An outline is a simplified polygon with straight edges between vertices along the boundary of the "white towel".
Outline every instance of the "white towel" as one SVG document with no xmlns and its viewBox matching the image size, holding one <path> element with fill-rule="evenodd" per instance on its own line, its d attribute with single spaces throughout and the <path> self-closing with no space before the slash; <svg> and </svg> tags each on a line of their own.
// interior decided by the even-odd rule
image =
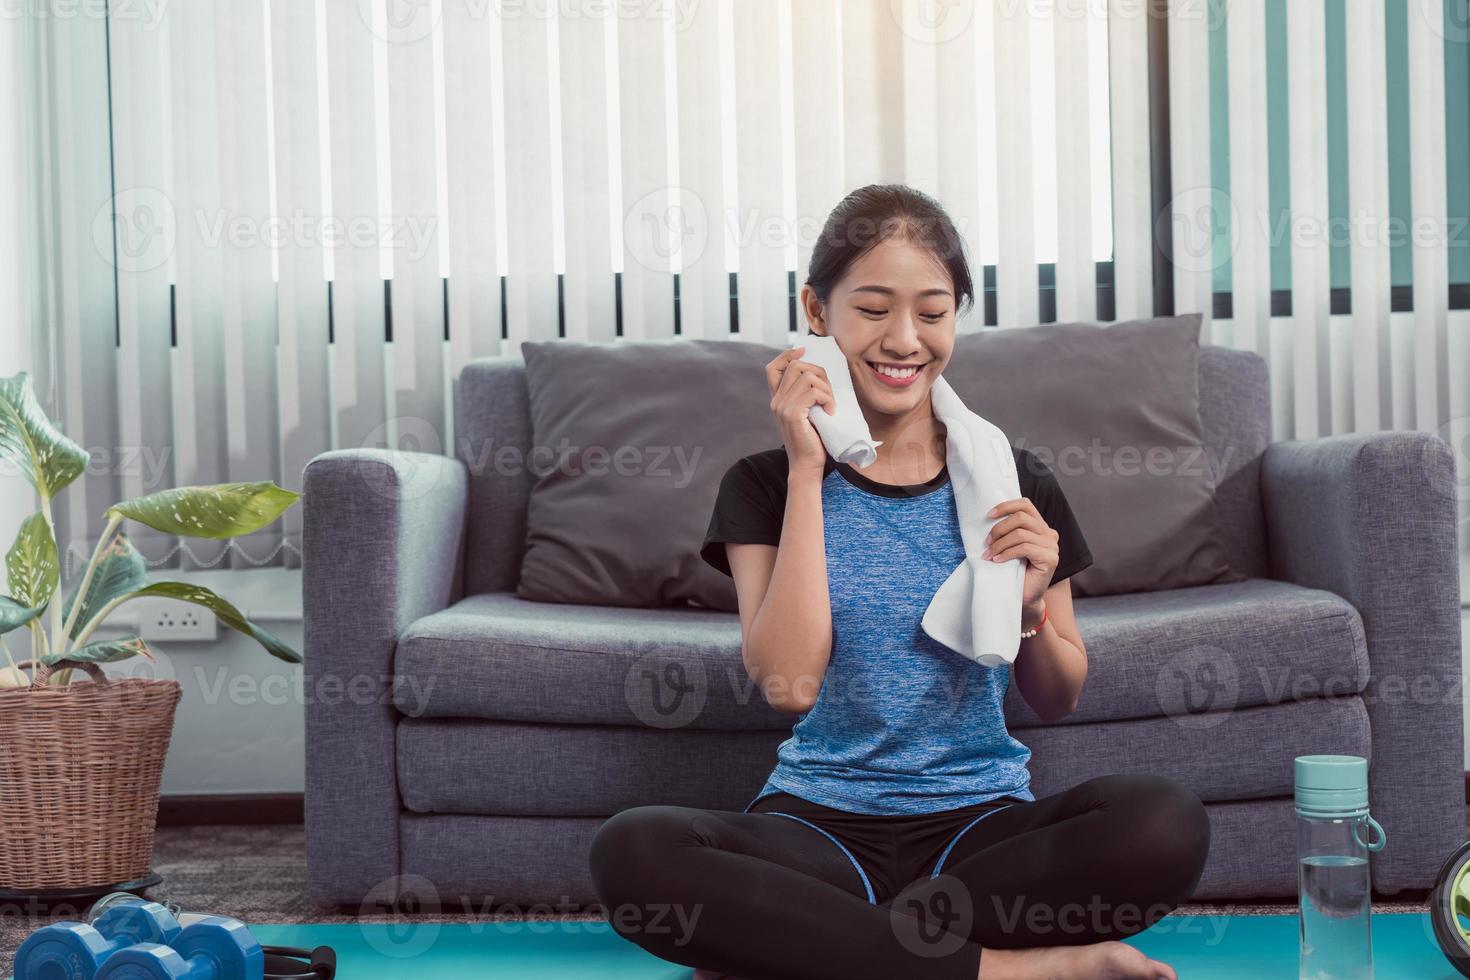
<svg viewBox="0 0 1470 980">
<path fill-rule="evenodd" d="M 985 516 L 995 504 L 1021 496 L 1012 445 L 1002 430 L 966 407 L 942 374 L 931 387 L 931 406 L 946 428 L 947 463 L 966 557 L 933 596 L 922 619 L 922 628 L 932 639 L 982 665 L 992 667 L 1014 663 L 1019 651 L 1024 577 L 1028 563 L 1022 557 L 1000 562 L 981 557 L 988 533 L 1000 519 Z M 822 405 L 813 405 L 810 416 L 829 453 L 836 459 L 864 469 L 876 459 L 876 445 L 856 398 L 848 362 L 833 337 L 806 335 L 791 346 L 805 346 L 802 360 L 823 366 L 833 390 L 837 412 L 830 417 Z"/>
<path fill-rule="evenodd" d="M 871 439 L 870 430 L 857 399 L 845 356 L 832 337 L 813 335 L 804 338 L 805 342 L 791 345 L 806 347 L 800 360 L 818 365 L 825 370 L 836 402 L 834 415 L 820 405 L 812 406 L 809 416 L 832 457 L 861 469 L 869 466 L 877 460 L 876 447 L 883 443 Z"/>
</svg>

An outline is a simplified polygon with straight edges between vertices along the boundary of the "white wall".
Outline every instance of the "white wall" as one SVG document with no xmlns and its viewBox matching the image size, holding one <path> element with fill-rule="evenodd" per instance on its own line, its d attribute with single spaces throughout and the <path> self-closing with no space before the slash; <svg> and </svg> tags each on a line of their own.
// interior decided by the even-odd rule
<svg viewBox="0 0 1470 980">
<path fill-rule="evenodd" d="M 110 675 L 175 678 L 183 687 L 161 788 L 163 794 L 258 793 L 302 792 L 304 787 L 304 700 L 301 686 L 302 668 L 279 661 L 264 652 L 254 641 L 221 627 L 216 643 L 150 643 L 157 659 L 153 665 L 138 658 L 106 667 Z M 300 572 L 276 568 L 182 573 L 164 570 L 153 573 L 154 580 L 182 580 L 209 587 L 229 599 L 247 616 L 297 650 L 302 650 Z M 131 606 L 124 603 L 109 622 L 115 629 L 99 632 L 98 637 L 138 629 Z"/>
</svg>

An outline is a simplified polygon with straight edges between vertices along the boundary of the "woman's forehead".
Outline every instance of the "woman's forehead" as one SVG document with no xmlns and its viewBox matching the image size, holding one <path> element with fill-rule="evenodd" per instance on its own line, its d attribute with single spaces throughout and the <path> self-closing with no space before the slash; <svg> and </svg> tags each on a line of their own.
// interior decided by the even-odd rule
<svg viewBox="0 0 1470 980">
<path fill-rule="evenodd" d="M 938 257 L 921 245 L 895 236 L 880 242 L 853 262 L 844 278 L 843 286 L 849 290 L 875 286 L 897 293 L 911 294 L 939 290 L 952 297 L 953 288 L 948 271 Z"/>
</svg>

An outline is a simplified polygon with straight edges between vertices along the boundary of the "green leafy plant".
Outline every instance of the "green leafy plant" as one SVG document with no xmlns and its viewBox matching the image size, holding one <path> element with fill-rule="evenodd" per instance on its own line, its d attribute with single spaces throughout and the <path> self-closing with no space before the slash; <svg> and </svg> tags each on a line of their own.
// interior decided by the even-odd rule
<svg viewBox="0 0 1470 980">
<path fill-rule="evenodd" d="M 150 582 L 146 562 L 130 543 L 122 526 L 129 520 L 172 535 L 223 540 L 251 533 L 276 521 L 300 496 L 269 482 L 183 487 L 120 502 L 106 511 L 107 524 L 81 577 L 62 594 L 61 570 L 52 507 L 55 496 L 84 472 L 90 455 L 53 425 L 40 406 L 27 374 L 0 379 L 0 460 L 15 466 L 36 490 L 41 508 L 24 521 L 4 560 L 10 595 L 0 596 L 0 644 L 9 662 L 9 686 L 26 683 L 3 636 L 22 627 L 32 631 L 33 659 L 51 667 L 64 661 L 107 663 L 153 654 L 136 635 L 92 642 L 93 634 L 121 604 L 144 596 L 162 596 L 208 608 L 222 624 L 257 641 L 271 655 L 291 663 L 302 662 L 298 652 L 247 619 L 232 604 L 207 588 L 179 582 Z M 71 670 L 57 670 L 50 683 L 69 683 Z"/>
</svg>

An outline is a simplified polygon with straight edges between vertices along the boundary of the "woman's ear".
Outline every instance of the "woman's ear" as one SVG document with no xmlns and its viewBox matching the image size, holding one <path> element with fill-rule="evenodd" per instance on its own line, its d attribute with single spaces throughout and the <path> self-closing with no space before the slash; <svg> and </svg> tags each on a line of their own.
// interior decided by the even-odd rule
<svg viewBox="0 0 1470 980">
<path fill-rule="evenodd" d="M 804 284 L 801 288 L 799 295 L 799 303 L 805 315 L 808 327 L 811 333 L 821 336 L 827 334 L 827 328 L 824 306 L 817 296 L 814 289 L 809 285 Z"/>
</svg>

